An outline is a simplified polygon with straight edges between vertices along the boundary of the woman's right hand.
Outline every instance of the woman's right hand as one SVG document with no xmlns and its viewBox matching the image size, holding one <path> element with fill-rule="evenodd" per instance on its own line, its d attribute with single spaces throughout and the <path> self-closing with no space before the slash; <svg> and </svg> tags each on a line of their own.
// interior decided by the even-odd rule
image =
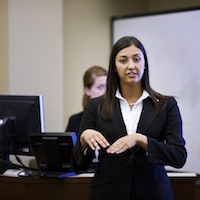
<svg viewBox="0 0 200 200">
<path fill-rule="evenodd" d="M 109 143 L 106 139 L 101 133 L 95 130 L 91 129 L 86 129 L 86 130 L 82 132 L 80 139 L 81 145 L 83 150 L 87 148 L 88 146 L 93 150 L 97 149 L 98 150 L 102 149 L 100 148 L 105 148 L 111 145 Z"/>
</svg>

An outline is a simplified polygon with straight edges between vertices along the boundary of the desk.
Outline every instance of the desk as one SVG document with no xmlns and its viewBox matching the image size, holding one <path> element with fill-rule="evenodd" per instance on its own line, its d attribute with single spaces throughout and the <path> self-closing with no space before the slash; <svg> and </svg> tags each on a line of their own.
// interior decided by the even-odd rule
<svg viewBox="0 0 200 200">
<path fill-rule="evenodd" d="M 36 178 L 30 177 L 15 177 L 0 175 L 0 196 L 1 200 L 65 200 L 88 200 L 89 186 L 92 179 L 92 175 L 90 174 L 80 176 L 63 179 L 41 178 L 40 177 Z M 195 200 L 195 189 L 196 175 L 191 173 L 169 173 L 168 175 L 171 181 L 174 194 L 175 200 Z"/>
</svg>

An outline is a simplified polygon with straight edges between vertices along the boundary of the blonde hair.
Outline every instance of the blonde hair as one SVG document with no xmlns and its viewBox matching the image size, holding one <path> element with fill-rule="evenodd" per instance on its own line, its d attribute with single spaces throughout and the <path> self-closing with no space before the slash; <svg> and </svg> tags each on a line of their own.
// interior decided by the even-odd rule
<svg viewBox="0 0 200 200">
<path fill-rule="evenodd" d="M 102 67 L 98 66 L 93 66 L 89 68 L 85 73 L 83 77 L 83 84 L 84 88 L 88 88 L 90 89 L 93 85 L 95 81 L 95 78 L 99 76 L 107 76 L 107 70 Z M 83 108 L 84 110 L 87 105 L 90 99 L 90 95 L 89 97 L 88 95 L 84 93 L 82 101 L 82 103 Z"/>
</svg>

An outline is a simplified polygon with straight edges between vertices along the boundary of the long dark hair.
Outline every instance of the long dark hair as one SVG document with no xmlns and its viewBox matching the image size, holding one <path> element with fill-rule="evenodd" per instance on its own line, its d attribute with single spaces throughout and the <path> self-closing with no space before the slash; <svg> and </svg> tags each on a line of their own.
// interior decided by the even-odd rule
<svg viewBox="0 0 200 200">
<path fill-rule="evenodd" d="M 168 96 L 164 96 L 158 93 L 151 88 L 149 80 L 149 69 L 148 60 L 145 48 L 142 44 L 137 38 L 125 36 L 118 40 L 113 47 L 111 53 L 110 57 L 108 74 L 107 81 L 107 86 L 105 94 L 102 99 L 100 106 L 100 115 L 106 120 L 110 120 L 113 113 L 114 107 L 117 101 L 116 97 L 115 99 L 116 90 L 121 88 L 120 87 L 120 80 L 117 72 L 116 71 L 115 60 L 116 56 L 119 51 L 132 45 L 133 45 L 140 49 L 142 52 L 144 56 L 145 64 L 145 68 L 144 73 L 142 79 L 142 88 L 148 92 L 156 108 L 156 109 L 160 109 L 157 102 L 161 100 L 163 99 L 161 98 L 165 98 Z"/>
</svg>

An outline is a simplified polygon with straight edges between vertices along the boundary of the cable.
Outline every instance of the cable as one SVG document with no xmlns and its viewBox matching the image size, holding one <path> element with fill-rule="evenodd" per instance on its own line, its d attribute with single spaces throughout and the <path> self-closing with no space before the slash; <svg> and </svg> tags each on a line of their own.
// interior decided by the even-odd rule
<svg viewBox="0 0 200 200">
<path fill-rule="evenodd" d="M 18 163 L 20 163 L 23 167 L 27 168 L 23 163 L 19 157 L 18 157 L 16 153 L 14 155 Z"/>
<path fill-rule="evenodd" d="M 41 171 L 39 169 L 35 168 L 28 167 L 24 165 L 21 165 L 15 164 L 9 161 L 6 161 L 0 158 L 0 163 L 2 163 L 12 167 L 15 167 L 23 169 L 37 171 Z"/>
</svg>

